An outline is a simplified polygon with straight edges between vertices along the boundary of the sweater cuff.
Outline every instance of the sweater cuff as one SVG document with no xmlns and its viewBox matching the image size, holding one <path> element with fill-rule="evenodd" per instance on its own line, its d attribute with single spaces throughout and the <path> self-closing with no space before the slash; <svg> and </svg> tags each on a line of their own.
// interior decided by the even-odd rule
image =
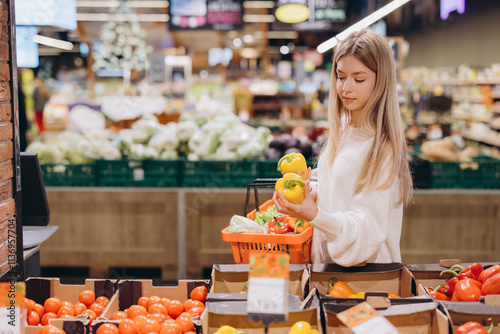
<svg viewBox="0 0 500 334">
<path fill-rule="evenodd" d="M 317 228 L 324 233 L 328 235 L 340 235 L 342 231 L 342 223 L 340 219 L 334 214 L 330 215 L 320 208 L 318 208 L 318 214 L 313 220 L 309 222 L 313 227 Z"/>
</svg>

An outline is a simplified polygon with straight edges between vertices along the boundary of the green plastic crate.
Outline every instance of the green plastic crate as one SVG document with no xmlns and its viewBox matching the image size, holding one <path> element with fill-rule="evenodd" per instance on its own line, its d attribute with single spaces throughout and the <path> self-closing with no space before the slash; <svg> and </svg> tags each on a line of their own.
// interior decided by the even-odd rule
<svg viewBox="0 0 500 334">
<path fill-rule="evenodd" d="M 128 160 L 98 160 L 98 182 L 100 186 L 109 187 L 178 187 L 180 183 L 179 161 L 175 160 Z"/>
<path fill-rule="evenodd" d="M 234 161 L 181 161 L 182 187 L 193 187 L 222 188 L 226 187 L 230 188 L 245 187 L 245 188 L 257 178 L 259 177 L 260 171 L 260 161 L 256 160 Z"/>
<path fill-rule="evenodd" d="M 66 187 L 86 187 L 97 186 L 97 166 L 94 162 L 93 164 L 77 164 L 73 165 L 69 164 L 42 164 L 40 165 L 45 186 Z"/>
<path fill-rule="evenodd" d="M 279 160 L 265 160 L 261 161 L 261 167 L 260 178 L 281 178 L 282 176 L 281 172 L 277 171 L 277 165 Z M 307 166 L 312 168 L 311 169 L 317 168 L 316 167 L 316 161 L 314 160 L 307 160 Z"/>
<path fill-rule="evenodd" d="M 473 189 L 500 189 L 500 160 L 489 158 L 476 159 L 471 163 L 434 161 L 430 163 L 431 184 L 431 188 L 450 188 Z"/>
</svg>

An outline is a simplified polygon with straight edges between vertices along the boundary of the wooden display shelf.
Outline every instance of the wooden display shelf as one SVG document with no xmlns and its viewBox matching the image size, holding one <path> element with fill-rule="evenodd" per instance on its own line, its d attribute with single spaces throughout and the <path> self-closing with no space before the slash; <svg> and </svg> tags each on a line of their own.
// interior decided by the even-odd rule
<svg viewBox="0 0 500 334">
<path fill-rule="evenodd" d="M 161 267 L 163 280 L 175 280 L 185 278 L 202 278 L 204 270 L 211 268 L 213 264 L 234 263 L 231 251 L 227 242 L 222 241 L 221 230 L 227 226 L 234 214 L 243 215 L 246 189 L 242 188 L 49 188 L 47 193 L 51 214 L 50 225 L 59 225 L 59 230 L 41 245 L 41 266 L 86 266 L 90 268 L 90 278 L 106 278 L 107 269 L 114 267 Z M 404 210 L 401 244 L 402 263 L 438 263 L 441 258 L 459 257 L 463 262 L 499 262 L 500 244 L 496 241 L 500 239 L 500 190 L 458 190 L 415 190 L 412 204 Z M 258 192 L 262 203 L 273 195 L 270 189 L 264 189 Z"/>
</svg>

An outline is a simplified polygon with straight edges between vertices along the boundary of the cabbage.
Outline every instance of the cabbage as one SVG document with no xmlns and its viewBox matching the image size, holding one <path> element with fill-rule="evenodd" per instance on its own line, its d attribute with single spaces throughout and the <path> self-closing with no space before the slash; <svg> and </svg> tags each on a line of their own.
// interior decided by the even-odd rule
<svg viewBox="0 0 500 334">
<path fill-rule="evenodd" d="M 114 143 L 108 142 L 101 147 L 100 154 L 102 159 L 109 160 L 119 160 L 123 157 L 120 151 Z"/>
<path fill-rule="evenodd" d="M 144 145 L 140 144 L 133 144 L 130 149 L 129 159 L 134 159 L 140 160 L 151 159 L 156 159 L 158 158 L 158 154 L 154 148 L 150 147 L 145 147 Z"/>
<path fill-rule="evenodd" d="M 177 136 L 180 142 L 181 141 L 188 141 L 198 128 L 198 125 L 193 121 L 184 121 L 177 124 Z"/>
<path fill-rule="evenodd" d="M 158 131 L 162 128 L 162 125 L 155 120 L 151 118 L 149 119 L 145 118 L 141 118 L 132 125 L 131 129 L 134 130 L 140 130 L 146 133 L 148 137 L 147 141 L 148 140 Z"/>
<path fill-rule="evenodd" d="M 174 150 L 166 150 L 162 152 L 159 157 L 160 160 L 174 160 L 178 159 L 178 152 Z"/>
<path fill-rule="evenodd" d="M 148 146 L 154 148 L 157 152 L 159 154 L 165 150 L 174 151 L 177 147 L 179 145 L 179 141 L 176 135 L 176 131 L 169 131 L 166 129 L 162 129 L 155 134 L 149 141 Z"/>
<path fill-rule="evenodd" d="M 40 163 L 62 163 L 64 158 L 64 155 L 62 151 L 56 146 L 46 146 L 46 148 L 38 155 L 38 159 Z"/>
<path fill-rule="evenodd" d="M 242 216 L 237 215 L 233 215 L 230 221 L 229 232 L 236 233 L 267 233 L 267 229 L 250 219 Z"/>
</svg>

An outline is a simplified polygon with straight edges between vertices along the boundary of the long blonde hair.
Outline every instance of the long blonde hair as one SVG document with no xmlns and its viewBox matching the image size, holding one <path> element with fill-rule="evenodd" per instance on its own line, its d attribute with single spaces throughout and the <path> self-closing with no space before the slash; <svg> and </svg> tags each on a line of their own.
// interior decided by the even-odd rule
<svg viewBox="0 0 500 334">
<path fill-rule="evenodd" d="M 343 105 L 336 88 L 337 65 L 342 56 L 351 55 L 355 57 L 366 66 L 376 73 L 376 82 L 374 90 L 357 121 L 356 125 L 374 137 L 373 144 L 363 165 L 357 182 L 356 193 L 364 191 L 375 191 L 389 188 L 393 182 L 399 178 L 400 188 L 398 204 L 408 204 L 412 194 L 413 185 L 406 156 L 406 145 L 402 122 L 397 95 L 395 63 L 390 47 L 385 39 L 371 29 L 364 29 L 350 35 L 336 47 L 333 58 L 332 77 L 332 85 L 330 93 L 328 118 L 329 126 L 328 143 L 324 146 L 321 154 L 328 154 L 330 167 L 332 166 L 338 151 L 340 142 L 346 128 L 345 119 L 350 119 L 350 112 Z"/>
</svg>

